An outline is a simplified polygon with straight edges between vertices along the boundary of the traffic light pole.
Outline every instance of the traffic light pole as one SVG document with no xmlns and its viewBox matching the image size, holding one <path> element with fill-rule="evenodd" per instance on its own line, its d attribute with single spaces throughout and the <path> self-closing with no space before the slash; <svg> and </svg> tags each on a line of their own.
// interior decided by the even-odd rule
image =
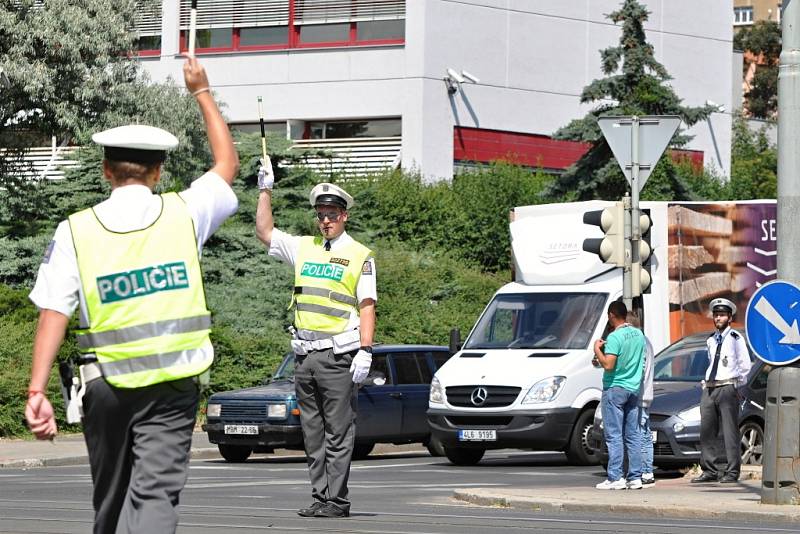
<svg viewBox="0 0 800 534">
<path fill-rule="evenodd" d="M 782 44 L 778 80 L 778 166 L 777 189 L 777 225 L 779 233 L 779 245 L 777 249 L 777 278 L 800 285 L 800 234 L 796 219 L 800 204 L 800 184 L 797 177 L 800 166 L 800 7 L 798 0 L 783 1 L 781 21 L 782 25 Z M 761 504 L 798 504 L 800 497 L 799 481 L 794 468 L 800 460 L 800 408 L 794 400 L 800 381 L 800 368 L 795 364 L 776 368 L 768 374 L 761 498 Z"/>
</svg>

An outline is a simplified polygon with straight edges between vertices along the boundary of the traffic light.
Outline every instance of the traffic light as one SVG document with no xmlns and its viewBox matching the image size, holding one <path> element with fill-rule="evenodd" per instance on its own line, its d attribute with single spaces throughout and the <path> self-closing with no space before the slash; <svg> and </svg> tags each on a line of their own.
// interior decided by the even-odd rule
<svg viewBox="0 0 800 534">
<path fill-rule="evenodd" d="M 652 252 L 650 244 L 651 229 L 652 223 L 648 213 L 643 210 L 640 212 L 639 225 L 639 233 L 641 237 L 639 244 L 639 263 L 632 263 L 632 296 L 636 297 L 649 292 L 651 281 L 651 268 Z"/>
<path fill-rule="evenodd" d="M 600 227 L 605 234 L 605 238 L 588 238 L 583 241 L 583 250 L 596 254 L 606 263 L 613 264 L 620 267 L 625 267 L 625 242 L 624 227 L 626 213 L 623 202 L 616 202 L 613 206 L 600 210 L 585 212 L 583 218 L 584 223 Z"/>
</svg>

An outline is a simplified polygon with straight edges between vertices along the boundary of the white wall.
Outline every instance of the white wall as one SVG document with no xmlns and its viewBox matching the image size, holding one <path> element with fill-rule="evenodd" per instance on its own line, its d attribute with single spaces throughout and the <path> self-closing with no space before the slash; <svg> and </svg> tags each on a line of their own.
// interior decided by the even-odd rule
<svg viewBox="0 0 800 534">
<path fill-rule="evenodd" d="M 214 89 L 227 105 L 225 113 L 232 122 L 256 122 L 258 95 L 263 97 L 266 120 L 302 119 L 307 120 L 402 116 L 403 168 L 418 169 L 430 180 L 452 177 L 454 125 L 549 135 L 572 119 L 581 117 L 592 107 L 579 104 L 580 91 L 594 79 L 601 78 L 599 50 L 617 44 L 621 30 L 603 16 L 619 7 L 619 0 L 407 0 L 405 46 L 228 53 L 200 56 Z M 723 175 L 729 174 L 731 127 L 732 0 L 705 2 L 700 10 L 694 0 L 650 0 L 644 2 L 652 12 L 646 27 L 648 39 L 655 47 L 657 57 L 675 79 L 670 82 L 686 105 L 700 105 L 710 99 L 725 107 L 725 113 L 715 114 L 709 124 L 703 121 L 688 132 L 696 136 L 688 148 L 704 150 L 706 164 L 721 165 Z M 182 83 L 182 58 L 178 56 L 178 0 L 166 0 L 162 57 L 142 61 L 155 80 L 171 77 Z M 443 80 L 447 67 L 469 71 L 480 78 L 480 84 L 464 83 L 455 96 L 449 98 Z"/>
<path fill-rule="evenodd" d="M 592 106 L 579 104 L 579 94 L 593 79 L 602 78 L 599 50 L 618 44 L 621 29 L 603 16 L 621 6 L 618 0 L 573 0 L 566 2 L 546 0 L 430 0 L 425 3 L 425 40 L 424 75 L 428 80 L 442 79 L 447 67 L 467 70 L 480 78 L 480 85 L 465 84 L 453 100 L 448 123 L 439 122 L 441 129 L 460 125 L 549 135 L 572 119 L 582 117 Z M 718 167 L 727 176 L 730 167 L 732 42 L 731 1 L 704 3 L 701 10 L 693 0 L 658 0 L 644 2 L 652 13 L 646 27 L 648 41 L 654 45 L 657 58 L 674 78 L 670 83 L 687 106 L 699 106 L 710 100 L 724 106 L 726 111 L 712 116 L 713 132 L 705 120 L 688 131 L 696 137 L 687 148 L 705 151 L 705 163 Z M 449 149 L 426 154 L 423 169 L 443 169 L 452 155 Z M 433 109 L 436 98 L 427 96 L 428 111 L 441 118 L 441 109 Z M 444 93 L 444 87 L 428 84 L 429 90 Z M 426 131 L 425 137 L 440 138 Z M 451 106 L 445 99 L 445 109 Z"/>
</svg>

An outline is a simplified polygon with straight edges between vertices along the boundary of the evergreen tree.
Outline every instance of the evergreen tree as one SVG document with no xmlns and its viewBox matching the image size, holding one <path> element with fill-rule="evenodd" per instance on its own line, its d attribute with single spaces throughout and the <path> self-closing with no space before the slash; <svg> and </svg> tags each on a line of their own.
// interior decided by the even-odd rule
<svg viewBox="0 0 800 534">
<path fill-rule="evenodd" d="M 689 127 L 714 112 L 713 106 L 687 107 L 681 105 L 682 101 L 667 83 L 671 78 L 665 68 L 655 59 L 653 46 L 647 42 L 643 25 L 650 13 L 636 0 L 625 0 L 620 8 L 606 16 L 615 23 L 622 23 L 622 32 L 619 44 L 601 51 L 602 70 L 606 77 L 591 82 L 581 93 L 581 103 L 600 103 L 583 118 L 574 120 L 554 134 L 554 138 L 590 143 L 591 147 L 575 164 L 555 180 L 547 192 L 548 196 L 561 198 L 565 200 L 619 199 L 629 187 L 597 123 L 599 117 L 614 115 L 679 115 Z M 660 190 L 658 197 L 663 197 L 666 189 L 674 199 L 685 199 L 693 197 L 693 193 L 670 164 L 666 164 L 665 169 L 641 194 L 646 199 L 648 187 Z M 670 146 L 680 146 L 691 140 L 686 135 L 676 135 Z"/>
</svg>

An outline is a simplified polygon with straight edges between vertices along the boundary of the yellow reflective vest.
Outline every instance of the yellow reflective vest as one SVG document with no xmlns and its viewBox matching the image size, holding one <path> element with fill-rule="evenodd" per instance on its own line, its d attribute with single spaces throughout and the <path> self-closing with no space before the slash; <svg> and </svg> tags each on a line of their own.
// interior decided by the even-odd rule
<svg viewBox="0 0 800 534">
<path fill-rule="evenodd" d="M 104 227 L 91 208 L 71 215 L 69 221 L 76 253 L 82 291 L 81 320 L 83 330 L 78 333 L 77 340 L 82 352 L 95 353 L 105 378 L 111 385 L 122 388 L 137 388 L 197 375 L 208 369 L 214 359 L 209 337 L 211 317 L 206 304 L 193 221 L 183 200 L 175 193 L 161 194 L 162 210 L 156 221 L 146 228 L 128 232 L 113 232 Z"/>
<path fill-rule="evenodd" d="M 329 252 L 324 249 L 322 237 L 305 236 L 301 238 L 297 259 L 295 263 L 295 285 L 293 301 L 295 308 L 295 328 L 333 334 L 341 333 L 346 330 L 352 311 L 358 312 L 358 301 L 356 295 L 356 288 L 365 262 L 372 251 L 354 240 Z"/>
</svg>

